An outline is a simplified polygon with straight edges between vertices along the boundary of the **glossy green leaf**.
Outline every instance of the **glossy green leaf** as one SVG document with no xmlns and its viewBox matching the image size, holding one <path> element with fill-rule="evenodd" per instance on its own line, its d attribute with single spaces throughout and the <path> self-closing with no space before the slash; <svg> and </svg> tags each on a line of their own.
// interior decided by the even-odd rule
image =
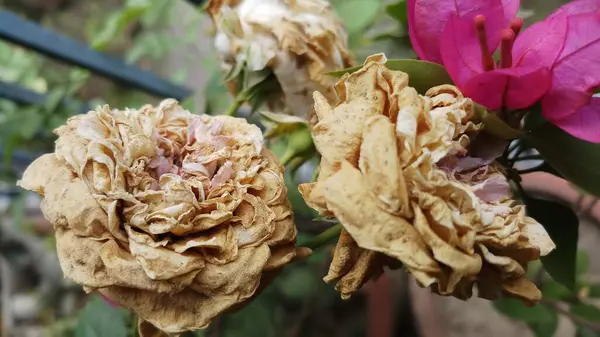
<svg viewBox="0 0 600 337">
<path fill-rule="evenodd" d="M 386 7 L 386 13 L 389 15 L 401 24 L 403 25 L 407 25 L 408 23 L 407 10 L 407 4 L 406 0 L 400 0 L 396 2 L 391 4 Z"/>
<path fill-rule="evenodd" d="M 555 202 L 529 197 L 527 195 L 525 199 L 527 214 L 532 217 L 542 224 L 556 245 L 556 249 L 546 256 L 541 258 L 544 267 L 553 279 L 573 291 L 575 290 L 578 230 L 578 225 L 579 221 L 577 216 L 571 208 Z"/>
<path fill-rule="evenodd" d="M 543 322 L 545 323 L 552 322 L 553 318 L 552 310 L 545 306 L 539 304 L 529 307 L 525 305 L 519 300 L 511 298 L 502 298 L 504 299 L 495 300 L 493 304 L 496 310 L 510 318 L 530 323 L 538 323 Z"/>
<path fill-rule="evenodd" d="M 550 337 L 554 336 L 558 326 L 558 313 L 554 310 L 549 310 L 550 319 L 542 322 L 532 322 L 528 323 L 529 328 L 530 328 L 536 337 Z"/>
<path fill-rule="evenodd" d="M 582 303 L 575 303 L 570 305 L 570 309 L 571 313 L 588 321 L 595 322 L 600 322 L 600 308 L 590 304 Z"/>
<path fill-rule="evenodd" d="M 119 309 L 111 306 L 98 296 L 92 295 L 89 299 L 86 305 L 80 314 L 75 331 L 75 337 L 104 337 L 108 336 L 115 337 L 127 337 L 127 327 L 125 321 L 124 316 Z"/>
<path fill-rule="evenodd" d="M 445 84 L 453 84 L 452 79 L 443 66 L 435 63 L 425 61 L 410 59 L 391 59 L 386 62 L 386 67 L 392 70 L 402 71 L 408 74 L 409 78 L 409 85 L 415 88 L 419 93 L 423 94 L 432 87 Z M 347 73 L 352 73 L 362 68 L 362 65 L 338 71 L 330 72 L 328 74 L 333 76 L 340 77 Z"/>
<path fill-rule="evenodd" d="M 343 21 L 349 35 L 353 35 L 362 32 L 370 26 L 376 19 L 379 13 L 381 1 L 377 0 L 347 0 L 334 7 L 337 13 Z"/>
<path fill-rule="evenodd" d="M 526 136 L 526 140 L 532 144 L 545 159 L 551 165 L 564 177 L 584 190 L 600 198 L 600 154 L 600 144 L 596 144 L 587 142 L 574 137 L 548 122 L 544 122 L 539 124 L 531 129 Z"/>
</svg>

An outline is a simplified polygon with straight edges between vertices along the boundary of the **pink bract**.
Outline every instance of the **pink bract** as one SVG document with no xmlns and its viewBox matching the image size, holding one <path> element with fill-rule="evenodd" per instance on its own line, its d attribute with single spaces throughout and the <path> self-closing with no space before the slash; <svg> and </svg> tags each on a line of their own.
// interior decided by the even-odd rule
<svg viewBox="0 0 600 337">
<path fill-rule="evenodd" d="M 490 51 L 495 50 L 498 44 L 499 38 L 498 32 L 509 24 L 510 20 L 515 17 L 519 6 L 519 0 L 488 0 L 484 1 L 478 0 L 407 0 L 409 34 L 414 49 L 420 59 L 438 63 L 443 63 L 439 45 L 441 36 L 448 22 L 452 16 L 456 16 L 471 20 L 478 15 L 483 15 L 489 18 L 487 23 L 488 29 L 487 39 L 488 38 Z"/>
<path fill-rule="evenodd" d="M 570 4 L 566 10 L 562 8 L 557 11 L 558 15 L 554 14 L 552 18 L 566 17 L 568 24 L 564 45 L 552 68 L 552 86 L 549 92 L 542 101 L 542 114 L 551 122 L 574 136 L 591 142 L 600 143 L 600 97 L 593 97 L 593 91 L 600 86 L 600 37 L 600 12 L 594 7 L 592 12 L 580 14 L 569 14 L 591 1 L 580 0 Z M 572 4 L 579 4 L 578 8 Z"/>
</svg>

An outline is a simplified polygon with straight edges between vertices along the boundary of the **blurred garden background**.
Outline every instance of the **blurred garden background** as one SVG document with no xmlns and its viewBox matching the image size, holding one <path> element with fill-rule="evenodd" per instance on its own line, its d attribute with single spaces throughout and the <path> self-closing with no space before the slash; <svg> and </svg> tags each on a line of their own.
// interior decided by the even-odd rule
<svg viewBox="0 0 600 337">
<path fill-rule="evenodd" d="M 438 297 L 420 288 L 401 270 L 388 272 L 376 282 L 370 283 L 357 295 L 344 302 L 334 289 L 320 280 L 329 264 L 331 249 L 321 249 L 307 260 L 287 267 L 279 278 L 254 302 L 237 313 L 224 316 L 209 328 L 186 336 L 226 337 L 375 336 L 469 337 L 488 336 L 590 337 L 600 335 L 600 271 L 600 216 L 594 200 L 580 199 L 565 185 L 534 176 L 526 186 L 543 194 L 560 196 L 580 211 L 579 246 L 576 289 L 569 290 L 550 279 L 539 265 L 531 265 L 529 272 L 543 290 L 545 302 L 531 309 L 511 299 L 492 302 L 476 299 L 465 302 L 452 298 Z M 132 86 L 112 81 L 89 71 L 61 63 L 0 39 L 0 82 L 15 84 L 46 97 L 43 104 L 26 105 L 0 97 L 0 287 L 0 337 L 117 337 L 136 336 L 135 320 L 127 311 L 112 306 L 94 294 L 86 295 L 79 286 L 63 278 L 55 252 L 52 227 L 42 216 L 37 195 L 16 188 L 15 183 L 31 159 L 54 148 L 53 130 L 82 108 L 108 103 L 115 108 L 138 107 L 147 103 L 156 104 L 163 98 L 147 94 Z M 222 114 L 230 105 L 233 99 L 222 84 L 223 79 L 213 47 L 211 22 L 201 7 L 184 0 L 0 0 L 0 10 L 10 12 L 55 32 L 86 44 L 93 49 L 116 57 L 194 92 L 182 104 L 193 113 Z M 390 58 L 414 57 L 407 34 L 405 2 L 396 0 L 331 0 L 348 31 L 351 48 L 359 63 L 369 54 L 383 52 Z M 311 161 L 286 176 L 302 240 L 326 229 L 329 223 L 314 220 L 316 216 L 304 203 L 295 186 L 310 180 L 316 163 Z M 527 24 L 543 18 L 567 0 L 522 0 L 521 16 Z M 275 139 L 268 146 L 281 156 L 286 149 L 286 139 Z M 248 116 L 254 122 L 260 122 L 258 116 Z"/>
</svg>

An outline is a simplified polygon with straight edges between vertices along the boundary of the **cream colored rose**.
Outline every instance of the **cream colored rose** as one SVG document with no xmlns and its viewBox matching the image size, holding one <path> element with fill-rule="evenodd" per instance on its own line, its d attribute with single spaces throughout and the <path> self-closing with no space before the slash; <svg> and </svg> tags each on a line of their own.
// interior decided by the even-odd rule
<svg viewBox="0 0 600 337">
<path fill-rule="evenodd" d="M 147 105 L 138 110 L 110 110 L 108 106 L 72 118 L 57 130 L 56 152 L 39 157 L 27 170 L 18 185 L 43 195 L 42 212 L 55 227 L 58 256 L 65 275 L 83 286 L 86 291 L 97 290 L 110 299 L 138 313 L 140 318 L 171 334 L 205 327 L 218 315 L 251 299 L 282 266 L 306 251 L 295 246 L 297 232 L 282 175 L 283 169 L 271 152 L 264 147 L 261 131 L 243 119 L 221 116 L 194 115 L 184 109 L 174 100 L 168 98 L 155 107 Z"/>
<path fill-rule="evenodd" d="M 533 302 L 540 299 L 540 292 L 525 276 L 526 263 L 549 253 L 555 246 L 541 225 L 524 214 L 524 208 L 510 199 L 507 180 L 497 165 L 467 156 L 470 139 L 481 127 L 469 121 L 473 114 L 473 103 L 451 85 L 433 87 L 422 97 L 410 85 L 406 73 L 387 69 L 385 55 L 370 56 L 361 70 L 343 77 L 334 87 L 341 100 L 333 108 L 321 94 L 315 92 L 315 109 L 318 120 L 312 131 L 315 144 L 321 155 L 320 173 L 316 182 L 299 186 L 300 190 L 308 204 L 324 216 L 334 216 L 341 222 L 343 229 L 326 281 L 338 280 L 337 287 L 346 298 L 371 277 L 381 272 L 384 257 L 396 258 L 420 284 L 444 295 L 451 295 L 465 299 L 472 295 L 473 285 L 477 285 L 481 297 L 492 299 L 503 293 Z"/>
<path fill-rule="evenodd" d="M 312 94 L 316 89 L 332 100 L 336 97 L 331 89 L 332 79 L 323 73 L 329 71 L 342 69 L 351 66 L 353 61 L 347 46 L 347 35 L 340 21 L 329 3 L 324 0 L 210 0 L 206 10 L 211 17 L 216 28 L 215 44 L 221 60 L 223 70 L 244 77 L 245 82 L 256 83 L 272 73 L 280 87 L 281 94 L 272 95 L 267 102 L 270 109 L 275 112 L 295 115 L 307 119 L 313 104 Z"/>
</svg>

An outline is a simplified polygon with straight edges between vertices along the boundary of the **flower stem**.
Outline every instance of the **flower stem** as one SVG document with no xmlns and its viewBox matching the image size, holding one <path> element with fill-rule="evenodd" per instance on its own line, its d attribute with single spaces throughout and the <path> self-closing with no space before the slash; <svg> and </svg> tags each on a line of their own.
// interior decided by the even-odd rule
<svg viewBox="0 0 600 337">
<path fill-rule="evenodd" d="M 330 242 L 335 238 L 338 237 L 341 232 L 342 228 L 341 224 L 337 223 L 306 242 L 299 245 L 305 247 L 312 249 L 316 249 Z"/>
<path fill-rule="evenodd" d="M 228 109 L 225 114 L 228 116 L 235 116 L 237 113 L 239 109 L 247 100 L 247 96 L 244 91 L 236 96 L 234 101 L 230 107 Z"/>
</svg>

